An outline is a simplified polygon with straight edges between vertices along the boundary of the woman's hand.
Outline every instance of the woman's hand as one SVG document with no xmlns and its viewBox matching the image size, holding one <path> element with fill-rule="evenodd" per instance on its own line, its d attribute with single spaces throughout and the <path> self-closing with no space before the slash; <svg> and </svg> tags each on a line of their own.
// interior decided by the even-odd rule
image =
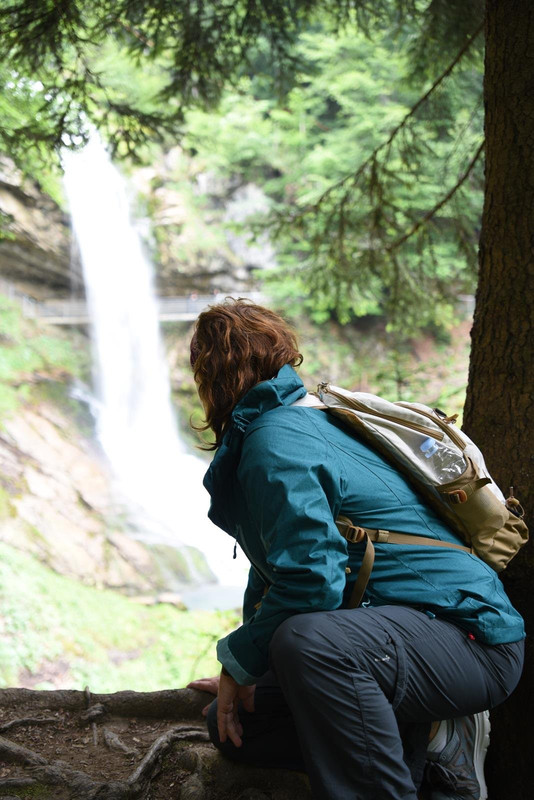
<svg viewBox="0 0 534 800">
<path fill-rule="evenodd" d="M 221 742 L 225 742 L 228 737 L 237 748 L 243 744 L 241 738 L 243 731 L 238 714 L 238 704 L 241 700 L 246 711 L 254 712 L 254 696 L 255 686 L 240 686 L 231 676 L 220 673 L 217 712 L 217 720 L 219 737 Z"/>
<path fill-rule="evenodd" d="M 200 679 L 192 681 L 188 684 L 186 688 L 191 688 L 210 693 L 210 694 L 217 695 L 219 687 L 219 676 L 215 676 L 213 677 Z M 211 704 L 207 704 L 202 710 L 202 715 L 207 717 L 208 710 Z"/>
</svg>

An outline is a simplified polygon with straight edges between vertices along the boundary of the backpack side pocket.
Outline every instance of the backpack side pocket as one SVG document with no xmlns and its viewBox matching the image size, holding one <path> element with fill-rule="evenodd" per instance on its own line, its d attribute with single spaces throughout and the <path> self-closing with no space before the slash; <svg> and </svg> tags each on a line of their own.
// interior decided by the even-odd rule
<svg viewBox="0 0 534 800">
<path fill-rule="evenodd" d="M 458 521 L 464 532 L 464 537 L 480 558 L 498 572 L 504 569 L 508 563 L 528 540 L 528 529 L 523 520 L 511 512 L 498 498 L 489 486 L 490 478 L 480 477 L 477 467 L 471 459 L 467 458 L 468 467 L 461 477 L 449 483 L 436 487 L 443 502 Z"/>
</svg>

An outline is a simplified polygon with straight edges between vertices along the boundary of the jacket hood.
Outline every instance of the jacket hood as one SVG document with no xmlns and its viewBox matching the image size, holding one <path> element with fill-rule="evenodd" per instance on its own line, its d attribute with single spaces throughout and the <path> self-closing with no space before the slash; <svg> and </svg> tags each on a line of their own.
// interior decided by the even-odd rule
<svg viewBox="0 0 534 800">
<path fill-rule="evenodd" d="M 234 408 L 229 426 L 208 470 L 205 475 L 203 482 L 212 499 L 208 517 L 217 525 L 234 536 L 234 531 L 230 530 L 224 508 L 232 506 L 234 480 L 239 462 L 244 435 L 248 426 L 261 415 L 277 407 L 291 405 L 306 394 L 306 390 L 300 378 L 290 365 L 284 365 L 274 378 L 261 382 L 250 389 Z"/>
<path fill-rule="evenodd" d="M 306 394 L 302 381 L 293 368 L 289 365 L 284 365 L 275 377 L 269 380 L 260 382 L 249 391 L 236 406 L 232 414 L 232 421 L 238 428 L 242 425 L 246 426 L 260 415 L 277 407 L 290 405 Z"/>
</svg>

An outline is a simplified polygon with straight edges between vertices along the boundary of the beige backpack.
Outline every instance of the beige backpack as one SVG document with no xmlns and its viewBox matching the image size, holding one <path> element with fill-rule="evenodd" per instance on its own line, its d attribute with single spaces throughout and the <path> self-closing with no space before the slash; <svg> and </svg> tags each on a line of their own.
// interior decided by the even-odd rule
<svg viewBox="0 0 534 800">
<path fill-rule="evenodd" d="M 522 518 L 524 512 L 511 490 L 507 501 L 489 474 L 481 452 L 466 434 L 452 427 L 457 417 L 448 417 L 440 411 L 418 403 L 390 402 L 372 394 L 348 391 L 322 382 L 315 395 L 309 394 L 294 404 L 324 409 L 342 421 L 352 431 L 391 461 L 407 476 L 438 514 L 466 542 L 464 546 L 411 534 L 364 528 L 341 516 L 336 523 L 342 535 L 350 542 L 366 541 L 366 552 L 349 605 L 354 608 L 361 602 L 374 562 L 373 542 L 425 545 L 462 549 L 475 554 L 497 571 L 501 571 L 528 540 L 528 530 Z"/>
</svg>

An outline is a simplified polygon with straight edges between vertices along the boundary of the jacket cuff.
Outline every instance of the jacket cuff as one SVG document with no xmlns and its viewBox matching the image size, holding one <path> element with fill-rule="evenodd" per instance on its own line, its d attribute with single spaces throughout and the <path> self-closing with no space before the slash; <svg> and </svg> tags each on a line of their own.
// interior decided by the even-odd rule
<svg viewBox="0 0 534 800">
<path fill-rule="evenodd" d="M 239 685 L 253 685 L 268 669 L 268 660 L 251 641 L 245 625 L 238 629 L 219 641 L 217 645 L 217 658 Z M 246 658 L 237 659 L 232 651 L 230 644 L 234 644 L 234 649 L 242 650 L 239 641 L 246 630 L 245 637 L 248 641 L 246 645 Z"/>
</svg>

